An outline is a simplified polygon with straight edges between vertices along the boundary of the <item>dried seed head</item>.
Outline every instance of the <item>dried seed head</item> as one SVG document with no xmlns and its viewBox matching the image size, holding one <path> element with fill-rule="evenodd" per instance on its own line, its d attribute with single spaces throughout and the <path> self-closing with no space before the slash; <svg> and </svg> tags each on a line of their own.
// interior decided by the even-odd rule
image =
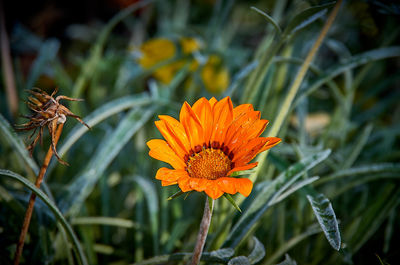
<svg viewBox="0 0 400 265">
<path fill-rule="evenodd" d="M 53 91 L 51 95 L 48 94 L 44 91 L 38 88 L 34 88 L 28 91 L 32 96 L 28 96 L 28 102 L 26 102 L 27 106 L 33 111 L 33 114 L 29 116 L 22 116 L 30 120 L 29 121 L 18 126 L 17 130 L 24 131 L 33 130 L 33 134 L 29 137 L 30 140 L 39 128 L 39 130 L 35 138 L 27 148 L 31 155 L 33 150 L 39 139 L 41 140 L 43 132 L 43 128 L 47 125 L 51 139 L 51 146 L 55 155 L 61 164 L 68 164 L 61 159 L 56 150 L 54 141 L 57 125 L 66 122 L 66 117 L 69 116 L 74 118 L 90 129 L 88 125 L 80 119 L 80 117 L 74 114 L 65 106 L 59 103 L 61 99 L 72 101 L 82 101 L 82 99 L 77 99 L 61 96 L 54 97 L 58 90 L 57 88 Z"/>
</svg>

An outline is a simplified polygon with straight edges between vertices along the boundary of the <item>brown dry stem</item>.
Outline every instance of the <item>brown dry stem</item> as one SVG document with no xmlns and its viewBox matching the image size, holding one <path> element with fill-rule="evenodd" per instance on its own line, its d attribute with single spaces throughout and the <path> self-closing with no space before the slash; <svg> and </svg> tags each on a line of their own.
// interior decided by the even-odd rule
<svg viewBox="0 0 400 265">
<path fill-rule="evenodd" d="M 212 214 L 212 210 L 214 206 L 214 201 L 213 199 L 210 207 L 210 205 L 207 197 L 206 199 L 204 211 L 202 219 L 200 226 L 200 229 L 198 234 L 196 243 L 192 258 L 190 265 L 195 265 L 199 264 L 200 260 L 204 247 L 209 228 L 211 221 Z"/>
<path fill-rule="evenodd" d="M 33 211 L 36 198 L 36 194 L 32 193 L 30 197 L 29 203 L 26 212 L 17 246 L 16 252 L 14 258 L 14 265 L 18 265 L 20 261 L 20 257 L 21 257 L 25 239 L 27 233 L 29 228 L 31 218 Z M 36 187 L 40 188 L 42 182 L 47 169 L 51 159 L 56 145 L 58 141 L 62 131 L 64 123 L 60 123 L 57 128 L 55 134 L 52 144 L 49 148 L 35 183 Z M 53 147 L 54 144 L 54 149 Z"/>
</svg>

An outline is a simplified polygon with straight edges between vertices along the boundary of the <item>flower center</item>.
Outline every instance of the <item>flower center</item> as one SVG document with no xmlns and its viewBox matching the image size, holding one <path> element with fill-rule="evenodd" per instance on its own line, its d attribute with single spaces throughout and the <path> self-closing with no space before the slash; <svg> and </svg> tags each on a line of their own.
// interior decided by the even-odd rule
<svg viewBox="0 0 400 265">
<path fill-rule="evenodd" d="M 231 161 L 225 153 L 219 149 L 208 148 L 206 149 L 202 149 L 200 152 L 196 153 L 187 160 L 187 171 L 191 177 L 196 178 L 203 178 L 213 180 L 223 177 L 231 170 Z"/>
</svg>

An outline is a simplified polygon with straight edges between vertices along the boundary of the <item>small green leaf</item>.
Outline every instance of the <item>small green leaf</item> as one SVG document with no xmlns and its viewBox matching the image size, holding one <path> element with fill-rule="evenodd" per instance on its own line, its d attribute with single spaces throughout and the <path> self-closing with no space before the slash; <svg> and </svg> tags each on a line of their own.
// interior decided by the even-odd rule
<svg viewBox="0 0 400 265">
<path fill-rule="evenodd" d="M 171 200 L 176 198 L 184 194 L 184 192 L 180 190 L 181 191 L 179 191 L 175 193 L 169 197 L 168 196 L 167 200 Z"/>
<path fill-rule="evenodd" d="M 269 23 L 270 22 L 273 25 L 278 34 L 281 34 L 282 32 L 282 31 L 277 22 L 270 16 L 264 12 L 257 8 L 253 6 L 250 8 L 255 11 L 265 17 Z"/>
<path fill-rule="evenodd" d="M 264 245 L 255 237 L 253 236 L 254 247 L 253 248 L 248 258 L 249 259 L 251 264 L 255 264 L 262 260 L 266 254 Z"/>
<path fill-rule="evenodd" d="M 288 254 L 285 254 L 285 260 L 281 262 L 278 264 L 276 265 L 297 265 L 296 261 L 291 258 Z"/>
<path fill-rule="evenodd" d="M 242 212 L 240 208 L 236 203 L 233 198 L 232 198 L 230 194 L 224 193 L 224 195 L 223 195 L 235 208 L 237 210 L 240 212 Z"/>
<path fill-rule="evenodd" d="M 240 256 L 236 257 L 232 259 L 228 262 L 228 265 L 249 265 L 251 264 L 249 259 L 247 257 L 243 256 Z"/>
<path fill-rule="evenodd" d="M 339 251 L 341 244 L 341 238 L 337 220 L 334 211 L 330 202 L 323 194 L 319 194 L 315 195 L 307 195 L 307 199 L 308 199 L 311 205 L 315 215 L 327 239 L 331 245 L 335 250 Z"/>
</svg>

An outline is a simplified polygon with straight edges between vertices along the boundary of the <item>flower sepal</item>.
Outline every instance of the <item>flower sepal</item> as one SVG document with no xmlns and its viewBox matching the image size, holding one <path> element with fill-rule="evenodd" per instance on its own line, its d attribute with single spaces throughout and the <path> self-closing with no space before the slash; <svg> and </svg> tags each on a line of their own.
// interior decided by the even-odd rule
<svg viewBox="0 0 400 265">
<path fill-rule="evenodd" d="M 236 177 L 246 175 L 250 175 L 256 172 L 255 170 L 244 170 L 242 171 L 236 171 L 230 174 L 229 177 Z"/>
<path fill-rule="evenodd" d="M 240 208 L 236 203 L 230 194 L 226 193 L 225 192 L 223 196 L 233 205 L 231 206 L 235 206 L 233 207 L 240 212 L 242 212 Z"/>
</svg>

